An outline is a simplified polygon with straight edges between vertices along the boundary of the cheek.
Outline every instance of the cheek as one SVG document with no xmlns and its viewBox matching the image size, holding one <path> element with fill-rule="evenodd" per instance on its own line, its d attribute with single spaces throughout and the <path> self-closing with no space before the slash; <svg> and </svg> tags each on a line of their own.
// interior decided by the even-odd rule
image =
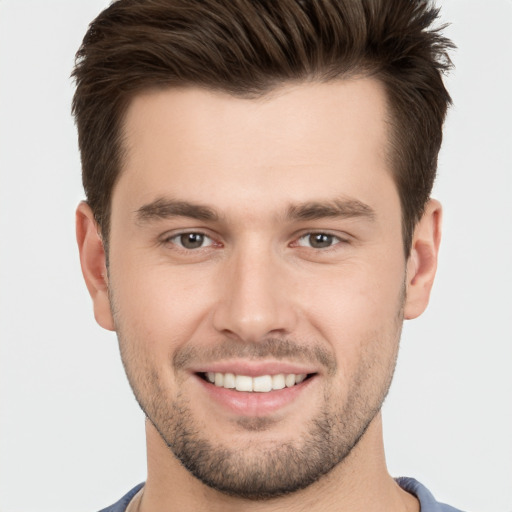
<svg viewBox="0 0 512 512">
<path fill-rule="evenodd" d="M 183 375 L 174 373 L 172 360 L 175 353 L 192 338 L 196 335 L 200 315 L 197 308 L 191 307 L 194 301 L 199 308 L 200 295 L 197 290 L 160 270 L 156 271 L 155 267 L 147 268 L 132 266 L 131 272 L 123 272 L 123 267 L 112 265 L 111 294 L 115 310 L 114 317 L 123 363 L 130 383 L 137 397 L 144 402 L 147 396 L 157 397 L 162 396 L 175 397 Z"/>
<path fill-rule="evenodd" d="M 303 295 L 303 314 L 308 318 L 308 322 L 320 337 L 329 343 L 336 355 L 338 365 L 350 374 L 350 366 L 354 366 L 369 344 L 376 345 L 375 349 L 390 352 L 395 352 L 401 325 L 401 315 L 403 299 L 404 268 L 402 262 L 381 261 L 366 264 L 362 263 L 347 265 L 318 278 L 315 282 L 315 286 L 308 286 Z"/>
<path fill-rule="evenodd" d="M 191 339 L 207 318 L 211 305 L 211 286 L 208 272 L 198 269 L 191 273 L 189 268 L 173 267 L 164 263 L 144 260 L 144 258 L 125 258 L 111 263 L 111 287 L 114 301 L 116 325 L 122 329 L 125 335 L 129 336 L 132 343 L 143 345 L 142 349 L 155 354 L 156 358 L 169 354 Z"/>
</svg>

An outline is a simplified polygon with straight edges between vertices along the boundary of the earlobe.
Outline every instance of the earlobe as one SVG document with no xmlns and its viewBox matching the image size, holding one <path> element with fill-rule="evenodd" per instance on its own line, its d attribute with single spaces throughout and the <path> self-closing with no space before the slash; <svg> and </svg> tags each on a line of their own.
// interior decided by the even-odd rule
<svg viewBox="0 0 512 512">
<path fill-rule="evenodd" d="M 105 253 L 102 239 L 100 234 L 91 209 L 86 202 L 81 202 L 78 207 L 76 213 L 76 233 L 82 271 L 89 293 L 93 301 L 94 312 L 95 318 L 99 325 L 108 330 L 115 330 L 114 323 L 111 311 L 108 290 L 108 282 Z"/>
<path fill-rule="evenodd" d="M 431 199 L 427 204 L 424 214 L 416 226 L 413 237 L 410 255 L 407 264 L 407 271 L 406 282 L 407 292 L 404 310 L 404 319 L 412 319 L 418 317 L 427 307 L 436 272 L 441 235 L 442 206 L 437 200 Z"/>
</svg>

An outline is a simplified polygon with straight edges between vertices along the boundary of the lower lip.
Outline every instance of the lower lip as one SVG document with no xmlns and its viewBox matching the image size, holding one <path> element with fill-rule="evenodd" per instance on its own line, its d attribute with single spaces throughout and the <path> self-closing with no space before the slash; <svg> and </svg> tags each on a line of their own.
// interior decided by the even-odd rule
<svg viewBox="0 0 512 512">
<path fill-rule="evenodd" d="M 243 392 L 216 386 L 196 375 L 196 379 L 207 393 L 209 397 L 229 411 L 238 415 L 255 417 L 260 416 L 264 416 L 277 411 L 293 403 L 303 393 L 309 388 L 317 378 L 315 375 L 308 378 L 304 381 L 289 388 L 267 392 Z"/>
</svg>

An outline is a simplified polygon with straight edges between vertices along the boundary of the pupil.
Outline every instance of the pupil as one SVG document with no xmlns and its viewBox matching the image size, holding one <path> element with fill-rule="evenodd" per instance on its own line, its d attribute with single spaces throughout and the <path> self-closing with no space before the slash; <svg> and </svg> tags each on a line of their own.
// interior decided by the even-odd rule
<svg viewBox="0 0 512 512">
<path fill-rule="evenodd" d="M 333 244 L 332 243 L 332 235 L 322 234 L 316 234 L 311 236 L 311 243 L 312 247 L 317 248 L 323 248 L 328 247 Z"/>
<path fill-rule="evenodd" d="M 181 235 L 181 243 L 185 248 L 190 249 L 200 248 L 202 246 L 204 239 L 204 235 L 196 233 L 191 233 L 187 234 Z"/>
</svg>

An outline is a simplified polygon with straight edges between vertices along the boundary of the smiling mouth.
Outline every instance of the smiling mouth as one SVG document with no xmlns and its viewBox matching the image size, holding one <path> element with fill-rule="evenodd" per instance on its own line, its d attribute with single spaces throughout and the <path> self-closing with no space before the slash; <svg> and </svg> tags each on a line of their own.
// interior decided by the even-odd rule
<svg viewBox="0 0 512 512">
<path fill-rule="evenodd" d="M 265 393 L 295 386 L 314 376 L 316 374 L 286 374 L 282 373 L 273 375 L 263 375 L 254 377 L 230 373 L 210 372 L 202 372 L 198 374 L 201 378 L 217 387 L 234 390 L 242 392 L 252 392 Z"/>
</svg>

